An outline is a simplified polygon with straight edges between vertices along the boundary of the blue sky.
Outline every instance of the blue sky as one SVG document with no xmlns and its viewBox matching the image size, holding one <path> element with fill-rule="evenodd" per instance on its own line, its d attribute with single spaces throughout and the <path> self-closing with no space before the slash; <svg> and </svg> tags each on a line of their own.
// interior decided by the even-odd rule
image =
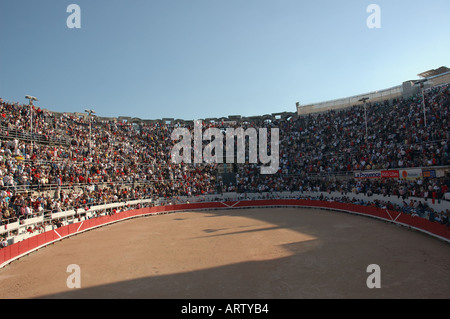
<svg viewBox="0 0 450 319">
<path fill-rule="evenodd" d="M 145 119 L 175 118 L 192 119 L 233 115 L 253 116 L 295 110 L 295 102 L 306 104 L 355 95 L 399 85 L 403 80 L 416 79 L 418 73 L 443 66 L 450 66 L 450 1 L 384 0 L 307 1 L 293 0 L 88 0 L 0 0 L 0 97 L 9 101 L 27 102 L 24 96 L 28 94 L 38 97 L 40 107 L 62 112 L 82 112 L 87 108 L 93 109 L 101 116 L 130 116 Z M 67 6 L 73 3 L 81 7 L 81 29 L 69 29 L 66 24 Z M 372 2 L 381 8 L 381 29 L 368 29 L 366 21 L 370 14 L 365 11 Z"/>
</svg>

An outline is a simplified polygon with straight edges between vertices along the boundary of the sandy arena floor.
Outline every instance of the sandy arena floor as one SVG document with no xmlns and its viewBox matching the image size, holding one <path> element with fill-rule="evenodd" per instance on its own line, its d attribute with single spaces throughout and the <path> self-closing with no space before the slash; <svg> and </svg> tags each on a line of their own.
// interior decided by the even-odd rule
<svg viewBox="0 0 450 319">
<path fill-rule="evenodd" d="M 20 259 L 0 270 L 0 298 L 217 298 L 283 298 L 287 299 L 312 298 L 450 298 L 450 245 L 432 237 L 394 225 L 372 219 L 341 213 L 311 209 L 280 208 L 276 209 L 242 209 L 181 213 L 134 219 L 98 229 L 63 240 Z M 381 269 L 381 289 L 369 289 L 365 283 L 370 274 L 366 271 L 369 264 L 378 264 Z M 68 289 L 66 282 L 68 276 L 67 267 L 72 264 L 79 265 L 81 272 L 81 289 Z"/>
</svg>

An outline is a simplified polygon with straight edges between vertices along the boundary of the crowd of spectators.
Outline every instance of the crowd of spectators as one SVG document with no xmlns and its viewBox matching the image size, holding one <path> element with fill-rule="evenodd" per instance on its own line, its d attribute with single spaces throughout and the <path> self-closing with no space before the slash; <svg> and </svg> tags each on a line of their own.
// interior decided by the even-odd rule
<svg viewBox="0 0 450 319">
<path fill-rule="evenodd" d="M 170 138 L 174 127 L 161 122 L 135 124 L 117 119 L 107 119 L 64 113 L 55 113 L 29 105 L 0 101 L 0 223 L 6 223 L 39 213 L 49 213 L 98 204 L 145 198 L 169 198 L 179 196 L 192 196 L 235 191 L 239 193 L 285 191 L 306 191 L 339 192 L 343 194 L 379 194 L 387 197 L 396 196 L 405 200 L 415 197 L 441 201 L 445 199 L 449 182 L 446 177 L 413 180 L 393 179 L 356 179 L 351 177 L 354 171 L 364 170 L 443 166 L 450 165 L 448 145 L 449 134 L 450 85 L 445 85 L 426 92 L 426 126 L 423 115 L 421 94 L 389 103 L 374 103 L 367 106 L 368 135 L 366 139 L 364 106 L 354 106 L 346 109 L 302 116 L 295 119 L 267 121 L 259 125 L 267 128 L 276 127 L 280 129 L 280 169 L 274 175 L 261 175 L 259 165 L 248 163 L 239 165 L 235 183 L 224 183 L 218 171 L 218 164 L 175 164 L 171 162 L 171 150 L 175 142 Z M 231 127 L 257 127 L 255 123 L 217 123 L 206 124 L 221 128 Z M 343 174 L 347 178 L 337 178 Z M 440 216 L 436 220 L 446 219 Z"/>
</svg>

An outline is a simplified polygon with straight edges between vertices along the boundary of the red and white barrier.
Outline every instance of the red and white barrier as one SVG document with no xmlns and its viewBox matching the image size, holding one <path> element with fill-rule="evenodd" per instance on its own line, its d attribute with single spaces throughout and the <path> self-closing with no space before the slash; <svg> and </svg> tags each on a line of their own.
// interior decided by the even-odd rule
<svg viewBox="0 0 450 319">
<path fill-rule="evenodd" d="M 405 226 L 417 230 L 421 231 L 438 238 L 450 242 L 450 231 L 448 227 L 439 223 L 430 221 L 420 217 L 414 217 L 410 215 L 384 209 L 345 203 L 310 200 L 280 199 L 276 200 L 250 200 L 227 202 L 210 202 L 186 204 L 180 204 L 164 206 L 158 206 L 126 211 L 115 214 L 111 216 L 107 215 L 86 220 L 64 226 L 58 228 L 29 238 L 1 249 L 0 250 L 0 268 L 1 268 L 13 261 L 47 245 L 63 239 L 92 229 L 132 218 L 158 214 L 197 210 L 228 209 L 266 207 L 298 207 L 327 209 L 346 212 L 375 218 Z"/>
</svg>

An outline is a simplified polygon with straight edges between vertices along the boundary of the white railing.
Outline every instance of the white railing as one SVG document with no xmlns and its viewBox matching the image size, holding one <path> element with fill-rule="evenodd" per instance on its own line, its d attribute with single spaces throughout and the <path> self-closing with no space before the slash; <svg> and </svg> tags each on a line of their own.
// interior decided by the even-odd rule
<svg viewBox="0 0 450 319">
<path fill-rule="evenodd" d="M 12 244 L 31 237 L 41 232 L 45 232 L 54 228 L 53 222 L 59 221 L 64 225 L 70 224 L 78 220 L 82 221 L 83 220 L 107 214 L 106 210 L 113 210 L 111 209 L 122 210 L 127 209 L 128 206 L 133 207 L 139 205 L 145 205 L 151 203 L 153 199 L 144 199 L 140 200 L 134 200 L 123 202 L 111 203 L 93 206 L 86 210 L 82 208 L 75 210 L 73 209 L 60 212 L 52 213 L 47 217 L 42 213 L 36 216 L 0 226 L 0 235 L 5 234 L 10 234 L 7 236 L 8 244 Z M 32 233 L 28 232 L 28 227 L 34 229 L 40 228 Z"/>
</svg>

